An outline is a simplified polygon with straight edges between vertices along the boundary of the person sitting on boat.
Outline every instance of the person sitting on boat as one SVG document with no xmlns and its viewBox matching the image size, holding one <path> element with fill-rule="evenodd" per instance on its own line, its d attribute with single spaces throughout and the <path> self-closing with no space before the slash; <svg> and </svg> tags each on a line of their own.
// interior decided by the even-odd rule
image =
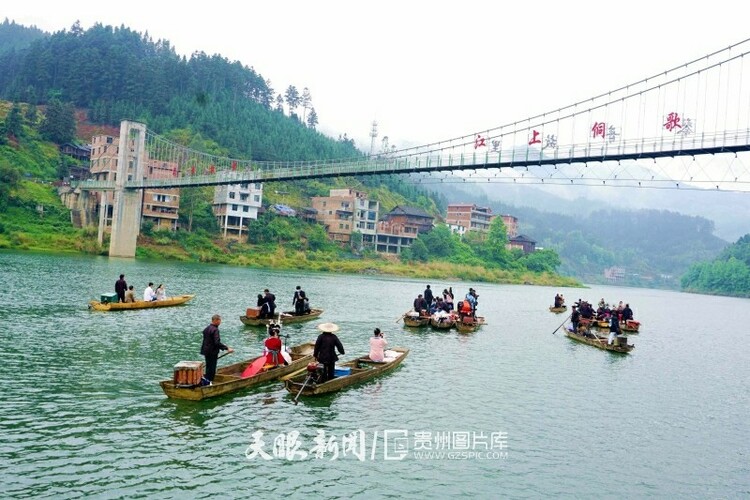
<svg viewBox="0 0 750 500">
<path fill-rule="evenodd" d="M 375 328 L 374 331 L 373 337 L 370 338 L 370 348 L 369 357 L 372 361 L 379 362 L 383 362 L 385 358 L 384 352 L 387 342 L 384 338 L 383 334 L 379 328 Z"/>
<path fill-rule="evenodd" d="M 625 307 L 623 308 L 620 320 L 621 322 L 625 322 L 629 320 L 633 320 L 633 312 L 629 305 L 630 304 L 625 304 Z"/>
<path fill-rule="evenodd" d="M 429 306 L 424 298 L 422 294 L 418 294 L 417 298 L 413 301 L 413 310 L 421 315 L 422 311 L 427 311 L 429 308 Z"/>
<path fill-rule="evenodd" d="M 302 313 L 303 315 L 311 313 L 311 309 L 309 304 L 309 300 L 306 296 L 303 301 L 302 309 Z"/>
<path fill-rule="evenodd" d="M 562 306 L 561 296 L 558 294 L 557 293 L 554 299 L 554 308 L 558 308 Z"/>
<path fill-rule="evenodd" d="M 156 300 L 156 295 L 153 289 L 153 283 L 149 282 L 147 287 L 144 291 L 143 298 L 143 300 L 148 302 Z"/>
<path fill-rule="evenodd" d="M 472 316 L 473 312 L 471 304 L 468 300 L 458 302 L 459 316 L 462 322 L 463 318 L 468 316 Z"/>
<path fill-rule="evenodd" d="M 132 303 L 136 301 L 135 296 L 134 286 L 130 285 L 128 289 L 125 293 L 124 303 Z"/>
<path fill-rule="evenodd" d="M 257 307 L 262 307 L 265 301 L 263 294 L 258 294 L 257 299 Z"/>
<path fill-rule="evenodd" d="M 451 313 L 452 311 L 452 307 L 445 302 L 445 301 L 438 297 L 437 302 L 437 311 L 443 311 L 447 313 Z"/>
<path fill-rule="evenodd" d="M 166 299 L 166 295 L 165 288 L 163 284 L 160 284 L 157 288 L 155 292 L 156 300 L 164 300 Z"/>
<path fill-rule="evenodd" d="M 280 365 L 288 365 L 288 362 L 283 357 L 281 353 L 282 347 L 282 342 L 279 336 L 280 332 L 280 327 L 278 324 L 272 323 L 268 325 L 269 337 L 265 340 L 264 344 L 266 355 L 266 364 L 270 365 L 274 368 Z"/>
<path fill-rule="evenodd" d="M 615 310 L 610 318 L 610 325 L 609 329 L 610 333 L 608 339 L 608 344 L 612 345 L 617 335 L 621 333 L 619 322 L 619 318 L 617 313 Z"/>
<path fill-rule="evenodd" d="M 344 348 L 339 339 L 334 333 L 339 330 L 338 326 L 332 323 L 324 323 L 317 326 L 321 333 L 316 340 L 313 355 L 316 361 L 323 364 L 323 372 L 322 383 L 335 378 L 335 363 L 338 359 L 336 351 L 340 354 L 345 354 Z"/>
<path fill-rule="evenodd" d="M 560 294 L 560 305 L 561 307 L 565 305 L 565 300 L 563 294 Z"/>
</svg>

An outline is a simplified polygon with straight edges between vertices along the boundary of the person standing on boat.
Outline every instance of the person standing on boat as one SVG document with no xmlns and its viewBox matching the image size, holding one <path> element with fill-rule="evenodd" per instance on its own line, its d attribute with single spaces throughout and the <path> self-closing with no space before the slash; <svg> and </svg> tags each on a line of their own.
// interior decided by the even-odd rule
<svg viewBox="0 0 750 500">
<path fill-rule="evenodd" d="M 115 286 L 115 291 L 118 297 L 118 302 L 125 302 L 125 293 L 128 287 L 128 286 L 124 278 L 124 274 L 119 274 L 119 280 L 116 281 Z"/>
<path fill-rule="evenodd" d="M 336 324 L 330 323 L 324 323 L 317 326 L 321 333 L 316 340 L 313 355 L 316 361 L 323 365 L 323 382 L 330 380 L 334 378 L 335 363 L 338 359 L 336 351 L 340 354 L 345 354 L 343 345 L 334 333 L 340 329 Z"/>
<path fill-rule="evenodd" d="M 235 351 L 232 348 L 222 343 L 220 338 L 219 327 L 221 323 L 221 316 L 217 314 L 212 316 L 211 323 L 203 331 L 203 340 L 200 353 L 205 356 L 206 364 L 206 372 L 205 376 L 210 386 L 215 376 L 219 351 L 224 350 L 230 353 Z"/>
<path fill-rule="evenodd" d="M 618 315 L 616 311 L 614 311 L 610 318 L 610 328 L 609 326 L 610 333 L 608 339 L 608 344 L 611 345 L 613 344 L 615 339 L 621 332 Z"/>
<path fill-rule="evenodd" d="M 374 331 L 373 337 L 370 338 L 370 348 L 369 357 L 372 361 L 379 362 L 383 362 L 385 358 L 384 350 L 387 345 L 387 342 L 384 338 L 383 334 L 379 328 L 375 328 Z"/>
<path fill-rule="evenodd" d="M 125 298 L 124 302 L 127 303 L 133 303 L 136 301 L 134 288 L 131 284 L 128 289 L 125 293 Z"/>
<path fill-rule="evenodd" d="M 562 306 L 561 298 L 559 294 L 556 294 L 555 298 L 554 299 L 554 308 L 558 308 Z"/>
<path fill-rule="evenodd" d="M 448 305 L 449 309 L 449 311 L 452 311 L 454 306 L 454 296 L 452 291 L 452 287 L 448 288 L 450 289 L 444 289 L 443 294 L 443 299 L 444 303 Z"/>
<path fill-rule="evenodd" d="M 295 308 L 295 315 L 304 315 L 305 301 L 306 295 L 299 285 L 298 285 L 294 294 L 293 299 L 293 304 Z"/>
<path fill-rule="evenodd" d="M 423 294 L 424 298 L 428 305 L 428 307 L 431 307 L 434 299 L 433 293 L 429 284 L 428 284 Z"/>
<path fill-rule="evenodd" d="M 572 308 L 571 318 L 571 322 L 573 327 L 573 332 L 577 334 L 578 332 L 579 323 L 581 315 L 579 311 L 578 310 L 576 305 L 573 305 Z"/>
<path fill-rule="evenodd" d="M 276 307 L 275 300 L 275 295 L 270 292 L 269 289 L 264 289 L 264 296 L 265 304 L 267 307 L 267 311 L 268 317 L 272 318 L 274 316 Z"/>
</svg>

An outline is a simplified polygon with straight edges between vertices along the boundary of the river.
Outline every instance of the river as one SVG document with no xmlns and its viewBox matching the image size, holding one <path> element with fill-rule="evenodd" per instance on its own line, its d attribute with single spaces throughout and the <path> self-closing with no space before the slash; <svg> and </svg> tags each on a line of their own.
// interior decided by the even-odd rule
<svg viewBox="0 0 750 500">
<path fill-rule="evenodd" d="M 750 316 L 749 300 L 610 286 L 578 289 L 429 281 L 435 291 L 451 286 L 462 296 L 472 285 L 479 294 L 479 311 L 489 323 L 474 334 L 407 329 L 396 320 L 428 282 L 377 276 L 265 271 L 230 266 L 10 252 L 0 252 L 0 320 L 2 324 L 3 395 L 0 410 L 0 479 L 6 497 L 200 498 L 270 496 L 442 498 L 462 495 L 474 497 L 741 497 L 750 495 L 750 357 L 745 336 Z M 238 351 L 219 364 L 259 355 L 264 331 L 244 326 L 238 318 L 264 288 L 272 289 L 281 308 L 290 308 L 295 285 L 302 285 L 314 306 L 326 310 L 320 320 L 338 324 L 347 359 L 367 352 L 371 330 L 380 326 L 390 344 L 412 349 L 399 369 L 375 381 L 295 405 L 278 381 L 202 403 L 166 399 L 157 382 L 171 377 L 174 363 L 199 359 L 201 332 L 214 313 L 222 314 L 221 339 Z M 565 317 L 546 310 L 559 291 L 571 302 L 577 299 L 629 302 L 643 328 L 630 338 L 637 348 L 629 355 L 611 353 L 569 340 L 558 327 Z M 120 272 L 141 293 L 149 281 L 166 284 L 167 294 L 196 293 L 196 299 L 183 306 L 157 310 L 98 312 L 87 309 L 87 302 L 111 291 Z M 316 322 L 285 326 L 293 344 L 316 339 Z"/>
</svg>

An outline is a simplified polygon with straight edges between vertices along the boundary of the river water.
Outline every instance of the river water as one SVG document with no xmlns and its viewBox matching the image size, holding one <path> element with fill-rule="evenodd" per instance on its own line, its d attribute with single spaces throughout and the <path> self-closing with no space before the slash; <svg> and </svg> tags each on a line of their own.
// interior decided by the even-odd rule
<svg viewBox="0 0 750 500">
<path fill-rule="evenodd" d="M 750 493 L 750 361 L 746 328 L 750 321 L 749 300 L 685 294 L 669 291 L 598 286 L 576 289 L 431 281 L 433 290 L 451 286 L 462 295 L 473 285 L 488 324 L 474 334 L 407 329 L 395 321 L 428 282 L 375 276 L 275 272 L 215 265 L 4 252 L 0 253 L 0 353 L 4 364 L 0 422 L 0 479 L 5 497 L 75 498 L 83 496 L 173 498 L 287 496 L 438 498 L 465 495 L 476 497 L 747 497 Z M 221 339 L 238 351 L 218 363 L 258 356 L 265 333 L 240 323 L 239 317 L 266 286 L 276 293 L 279 306 L 290 309 L 294 287 L 299 284 L 309 294 L 312 306 L 325 309 L 321 321 L 338 323 L 347 359 L 366 353 L 372 328 L 380 326 L 390 344 L 412 349 L 399 369 L 377 380 L 297 405 L 278 381 L 202 403 L 168 400 L 158 385 L 180 360 L 199 360 L 201 333 L 214 313 L 222 314 Z M 556 292 L 563 292 L 569 303 L 578 298 L 629 302 L 643 325 L 631 355 L 611 353 L 572 341 L 555 329 L 566 317 L 547 312 Z M 120 272 L 140 293 L 149 281 L 166 283 L 167 294 L 196 293 L 196 298 L 185 306 L 154 310 L 103 313 L 87 309 L 87 301 L 111 291 Z M 315 339 L 317 322 L 285 326 L 291 345 Z"/>
</svg>

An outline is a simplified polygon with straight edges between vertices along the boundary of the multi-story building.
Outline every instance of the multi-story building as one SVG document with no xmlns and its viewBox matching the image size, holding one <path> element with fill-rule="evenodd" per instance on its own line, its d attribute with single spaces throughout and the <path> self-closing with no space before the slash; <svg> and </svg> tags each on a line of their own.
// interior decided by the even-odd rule
<svg viewBox="0 0 750 500">
<path fill-rule="evenodd" d="M 176 229 L 177 225 L 179 202 L 179 189 L 170 188 L 168 189 L 149 189 L 143 191 L 142 212 L 142 220 L 152 222 L 157 227 Z M 116 180 L 119 150 L 119 138 L 106 135 L 101 135 L 92 137 L 90 174 L 94 180 L 109 181 Z M 158 161 L 146 158 L 145 178 L 163 178 L 175 175 L 179 166 L 173 162 Z M 97 194 L 100 214 L 104 218 L 104 227 L 111 227 L 113 210 L 114 192 L 103 192 Z M 132 180 L 132 165 L 128 165 L 128 180 Z M 134 148 L 136 144 L 132 143 L 128 146 Z"/>
<path fill-rule="evenodd" d="M 509 215 L 502 215 L 501 217 L 506 228 L 506 232 L 509 239 L 518 236 L 518 220 L 515 216 Z"/>
<path fill-rule="evenodd" d="M 250 220 L 258 218 L 258 211 L 261 206 L 262 201 L 263 187 L 262 183 L 244 183 L 240 184 L 216 186 L 214 194 L 213 211 L 216 216 L 224 238 L 241 240 L 243 236 L 243 230 L 246 232 Z"/>
<path fill-rule="evenodd" d="M 379 202 L 368 199 L 366 193 L 349 188 L 343 189 L 330 189 L 328 197 L 312 197 L 312 207 L 316 212 L 316 221 L 324 226 L 330 238 L 335 241 L 347 243 L 351 241 L 351 236 L 354 231 L 359 231 L 363 238 L 363 246 L 370 247 L 375 246 L 375 241 L 379 208 Z"/>
<path fill-rule="evenodd" d="M 420 233 L 426 233 L 432 229 L 434 217 L 417 207 L 397 206 L 387 214 L 379 221 L 376 238 L 376 251 L 383 253 L 400 254 L 403 249 L 409 247 Z"/>
<path fill-rule="evenodd" d="M 485 233 L 489 230 L 490 224 L 495 217 L 492 213 L 492 209 L 485 207 L 479 207 L 474 204 L 449 204 L 447 210 L 446 223 L 450 226 L 461 227 L 465 228 L 465 231 L 475 231 Z"/>
</svg>

